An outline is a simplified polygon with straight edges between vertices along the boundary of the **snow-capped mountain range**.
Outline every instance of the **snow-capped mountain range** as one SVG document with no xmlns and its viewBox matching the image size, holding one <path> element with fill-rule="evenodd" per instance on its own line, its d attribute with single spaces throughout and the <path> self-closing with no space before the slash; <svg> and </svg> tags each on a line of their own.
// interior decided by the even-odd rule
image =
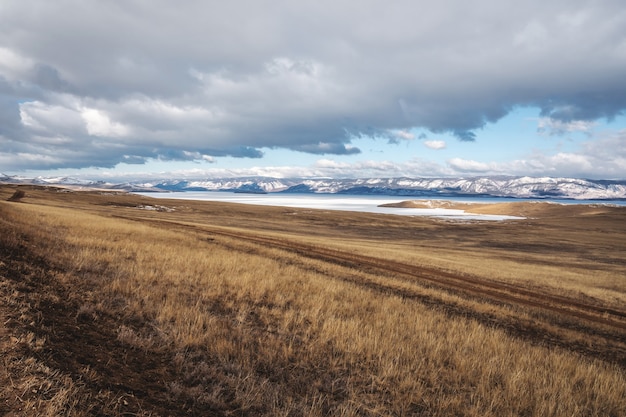
<svg viewBox="0 0 626 417">
<path fill-rule="evenodd" d="M 48 185 L 68 185 L 95 188 L 134 191 L 224 191 L 259 193 L 334 193 L 360 195 L 385 195 L 419 197 L 439 197 L 472 196 L 554 199 L 601 200 L 626 200 L 626 180 L 595 180 L 568 178 L 536 177 L 481 177 L 459 178 L 388 178 L 342 179 L 311 178 L 305 179 L 283 179 L 262 177 L 195 179 L 138 180 L 122 183 L 86 180 L 68 177 L 45 177 L 29 178 L 0 174 L 0 182 Z"/>
</svg>

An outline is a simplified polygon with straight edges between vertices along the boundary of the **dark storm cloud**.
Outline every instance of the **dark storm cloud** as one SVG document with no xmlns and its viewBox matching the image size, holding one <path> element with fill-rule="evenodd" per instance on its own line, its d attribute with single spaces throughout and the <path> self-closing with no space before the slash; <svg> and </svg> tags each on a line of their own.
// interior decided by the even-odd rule
<svg viewBox="0 0 626 417">
<path fill-rule="evenodd" d="M 626 90 L 619 87 L 619 81 L 617 81 L 615 91 L 594 91 L 590 92 L 586 91 L 576 91 L 571 95 L 565 94 L 558 99 L 550 99 L 539 103 L 541 110 L 541 116 L 548 117 L 561 121 L 568 122 L 579 120 L 588 121 L 603 118 L 611 119 L 620 114 L 626 107 Z"/>
<path fill-rule="evenodd" d="M 4 0 L 0 6 L 0 162 L 8 169 L 74 166 L 110 166 L 121 161 L 144 162 L 147 158 L 208 160 L 213 156 L 261 157 L 263 148 L 284 148 L 319 154 L 347 154 L 360 152 L 349 143 L 353 137 L 374 132 L 396 144 L 400 140 L 392 133 L 418 127 L 435 133 L 448 132 L 465 141 L 480 140 L 480 128 L 501 118 L 516 106 L 538 106 L 545 117 L 564 122 L 616 117 L 626 108 L 626 12 L 621 1 L 460 1 L 276 1 L 266 4 L 255 1 L 144 1 L 34 0 L 30 1 Z"/>
<path fill-rule="evenodd" d="M 22 127 L 20 119 L 19 107 L 14 98 L 10 96 L 0 94 L 0 135 L 12 136 L 13 137 L 17 136 Z"/>
<path fill-rule="evenodd" d="M 33 69 L 32 74 L 31 82 L 43 90 L 65 92 L 69 93 L 72 92 L 72 88 L 69 83 L 62 79 L 58 71 L 54 68 L 45 64 L 36 64 Z"/>
</svg>

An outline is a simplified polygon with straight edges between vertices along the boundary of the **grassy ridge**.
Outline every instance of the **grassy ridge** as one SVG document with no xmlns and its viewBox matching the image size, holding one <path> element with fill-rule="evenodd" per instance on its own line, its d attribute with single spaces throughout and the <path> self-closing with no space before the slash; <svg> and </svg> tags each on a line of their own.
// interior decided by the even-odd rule
<svg viewBox="0 0 626 417">
<path fill-rule="evenodd" d="M 364 227 L 358 214 L 328 214 L 295 209 L 235 208 L 207 203 L 158 202 L 173 207 L 173 212 L 146 210 L 144 198 L 28 190 L 22 204 L 1 202 L 3 299 L 9 307 L 1 313 L 10 318 L 4 348 L 8 374 L 0 374 L 6 411 L 19 406 L 19 415 L 626 415 L 626 380 L 623 366 L 512 336 L 498 326 L 490 326 L 471 317 L 452 316 L 444 311 L 361 282 L 393 282 L 394 276 L 304 257 L 279 248 L 265 247 L 222 235 L 207 233 L 201 228 L 160 227 L 141 219 L 170 219 L 202 226 L 254 229 L 308 243 L 475 274 L 489 278 L 565 293 L 619 307 L 625 299 L 624 264 L 616 263 L 623 232 L 619 231 L 603 241 L 603 261 L 568 253 L 567 247 L 585 248 L 592 254 L 599 235 L 588 233 L 590 245 L 576 246 L 571 241 L 565 249 L 537 253 L 505 247 L 515 226 L 496 225 L 491 230 L 470 225 L 453 225 L 427 220 L 388 219 L 378 215 Z M 413 291 L 446 302 L 466 305 L 468 310 L 490 310 L 494 317 L 525 315 L 527 321 L 539 320 L 536 311 L 517 311 L 515 306 L 498 306 L 435 289 L 413 286 Z M 67 317 L 59 313 L 58 329 L 73 320 L 66 333 L 76 340 L 58 340 L 49 321 L 37 310 L 54 314 L 46 305 L 67 306 Z M 75 361 L 61 360 L 55 352 L 61 348 L 80 356 Z M 579 221 L 557 238 L 568 242 L 581 226 Z M 537 222 L 533 234 L 564 226 Z M 451 237 L 474 231 L 474 239 L 451 240 Z M 94 340 L 109 347 L 106 353 L 90 347 Z M 81 349 L 96 355 L 80 357 Z"/>
</svg>

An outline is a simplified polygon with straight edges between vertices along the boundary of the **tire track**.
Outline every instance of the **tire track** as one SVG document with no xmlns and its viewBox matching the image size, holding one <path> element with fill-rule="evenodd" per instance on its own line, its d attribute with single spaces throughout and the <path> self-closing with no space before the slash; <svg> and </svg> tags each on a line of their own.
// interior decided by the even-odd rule
<svg viewBox="0 0 626 417">
<path fill-rule="evenodd" d="M 557 346 L 615 363 L 626 368 L 626 311 L 596 305 L 553 294 L 548 294 L 504 283 L 490 281 L 468 274 L 458 274 L 430 267 L 418 266 L 391 260 L 326 248 L 291 240 L 238 231 L 215 226 L 192 224 L 177 221 L 140 217 L 115 216 L 129 220 L 140 221 L 228 238 L 294 253 L 307 258 L 380 274 L 394 274 L 394 278 L 412 284 L 425 285 L 456 294 L 464 298 L 471 298 L 484 302 L 529 308 L 556 314 L 557 318 L 548 320 L 543 323 L 533 323 L 528 320 L 514 319 L 473 311 L 471 307 L 465 307 L 455 304 L 446 304 L 443 310 L 458 316 L 471 316 L 487 324 L 499 327 L 514 335 L 542 344 Z M 342 278 L 342 280 L 382 293 L 394 294 L 404 298 L 416 300 L 436 308 L 442 301 L 397 285 L 361 280 L 354 277 Z M 548 324 L 567 331 L 575 332 L 579 337 L 565 339 L 544 325 Z M 600 337 L 605 341 L 603 347 L 584 342 L 587 336 Z"/>
<path fill-rule="evenodd" d="M 153 223 L 163 223 L 197 231 L 205 232 L 289 251 L 310 258 L 361 269 L 366 267 L 386 273 L 391 272 L 404 276 L 409 281 L 415 283 L 426 282 L 442 289 L 449 289 L 475 296 L 481 299 L 548 310 L 559 314 L 589 321 L 626 331 L 626 311 L 588 303 L 555 294 L 549 294 L 504 283 L 486 280 L 473 275 L 454 273 L 431 267 L 413 265 L 391 260 L 330 249 L 285 239 L 276 238 L 203 225 L 195 225 L 174 221 L 160 219 L 124 217 L 125 219 L 147 221 Z"/>
<path fill-rule="evenodd" d="M 211 229 L 210 233 L 269 246 L 297 253 L 303 256 L 362 269 L 364 266 L 384 272 L 392 272 L 408 277 L 411 282 L 426 281 L 443 289 L 451 289 L 474 295 L 482 299 L 521 305 L 548 310 L 564 315 L 571 316 L 624 330 L 626 330 L 626 322 L 622 321 L 626 316 L 626 312 L 582 302 L 557 295 L 541 293 L 507 284 L 488 281 L 475 276 L 456 274 L 433 268 L 412 265 L 365 255 L 361 255 L 280 239 Z"/>
</svg>

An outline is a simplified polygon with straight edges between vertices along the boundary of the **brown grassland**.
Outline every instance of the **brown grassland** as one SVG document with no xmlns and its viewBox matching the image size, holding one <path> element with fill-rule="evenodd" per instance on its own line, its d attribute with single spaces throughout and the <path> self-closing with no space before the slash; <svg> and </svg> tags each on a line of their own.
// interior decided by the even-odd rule
<svg viewBox="0 0 626 417">
<path fill-rule="evenodd" d="M 626 416 L 626 208 L 518 203 L 473 207 L 477 211 L 528 216 L 523 220 L 496 222 L 453 222 L 430 218 L 159 199 L 121 193 L 67 190 L 51 187 L 1 185 L 0 190 L 0 415 L 13 416 L 608 416 Z"/>
</svg>

